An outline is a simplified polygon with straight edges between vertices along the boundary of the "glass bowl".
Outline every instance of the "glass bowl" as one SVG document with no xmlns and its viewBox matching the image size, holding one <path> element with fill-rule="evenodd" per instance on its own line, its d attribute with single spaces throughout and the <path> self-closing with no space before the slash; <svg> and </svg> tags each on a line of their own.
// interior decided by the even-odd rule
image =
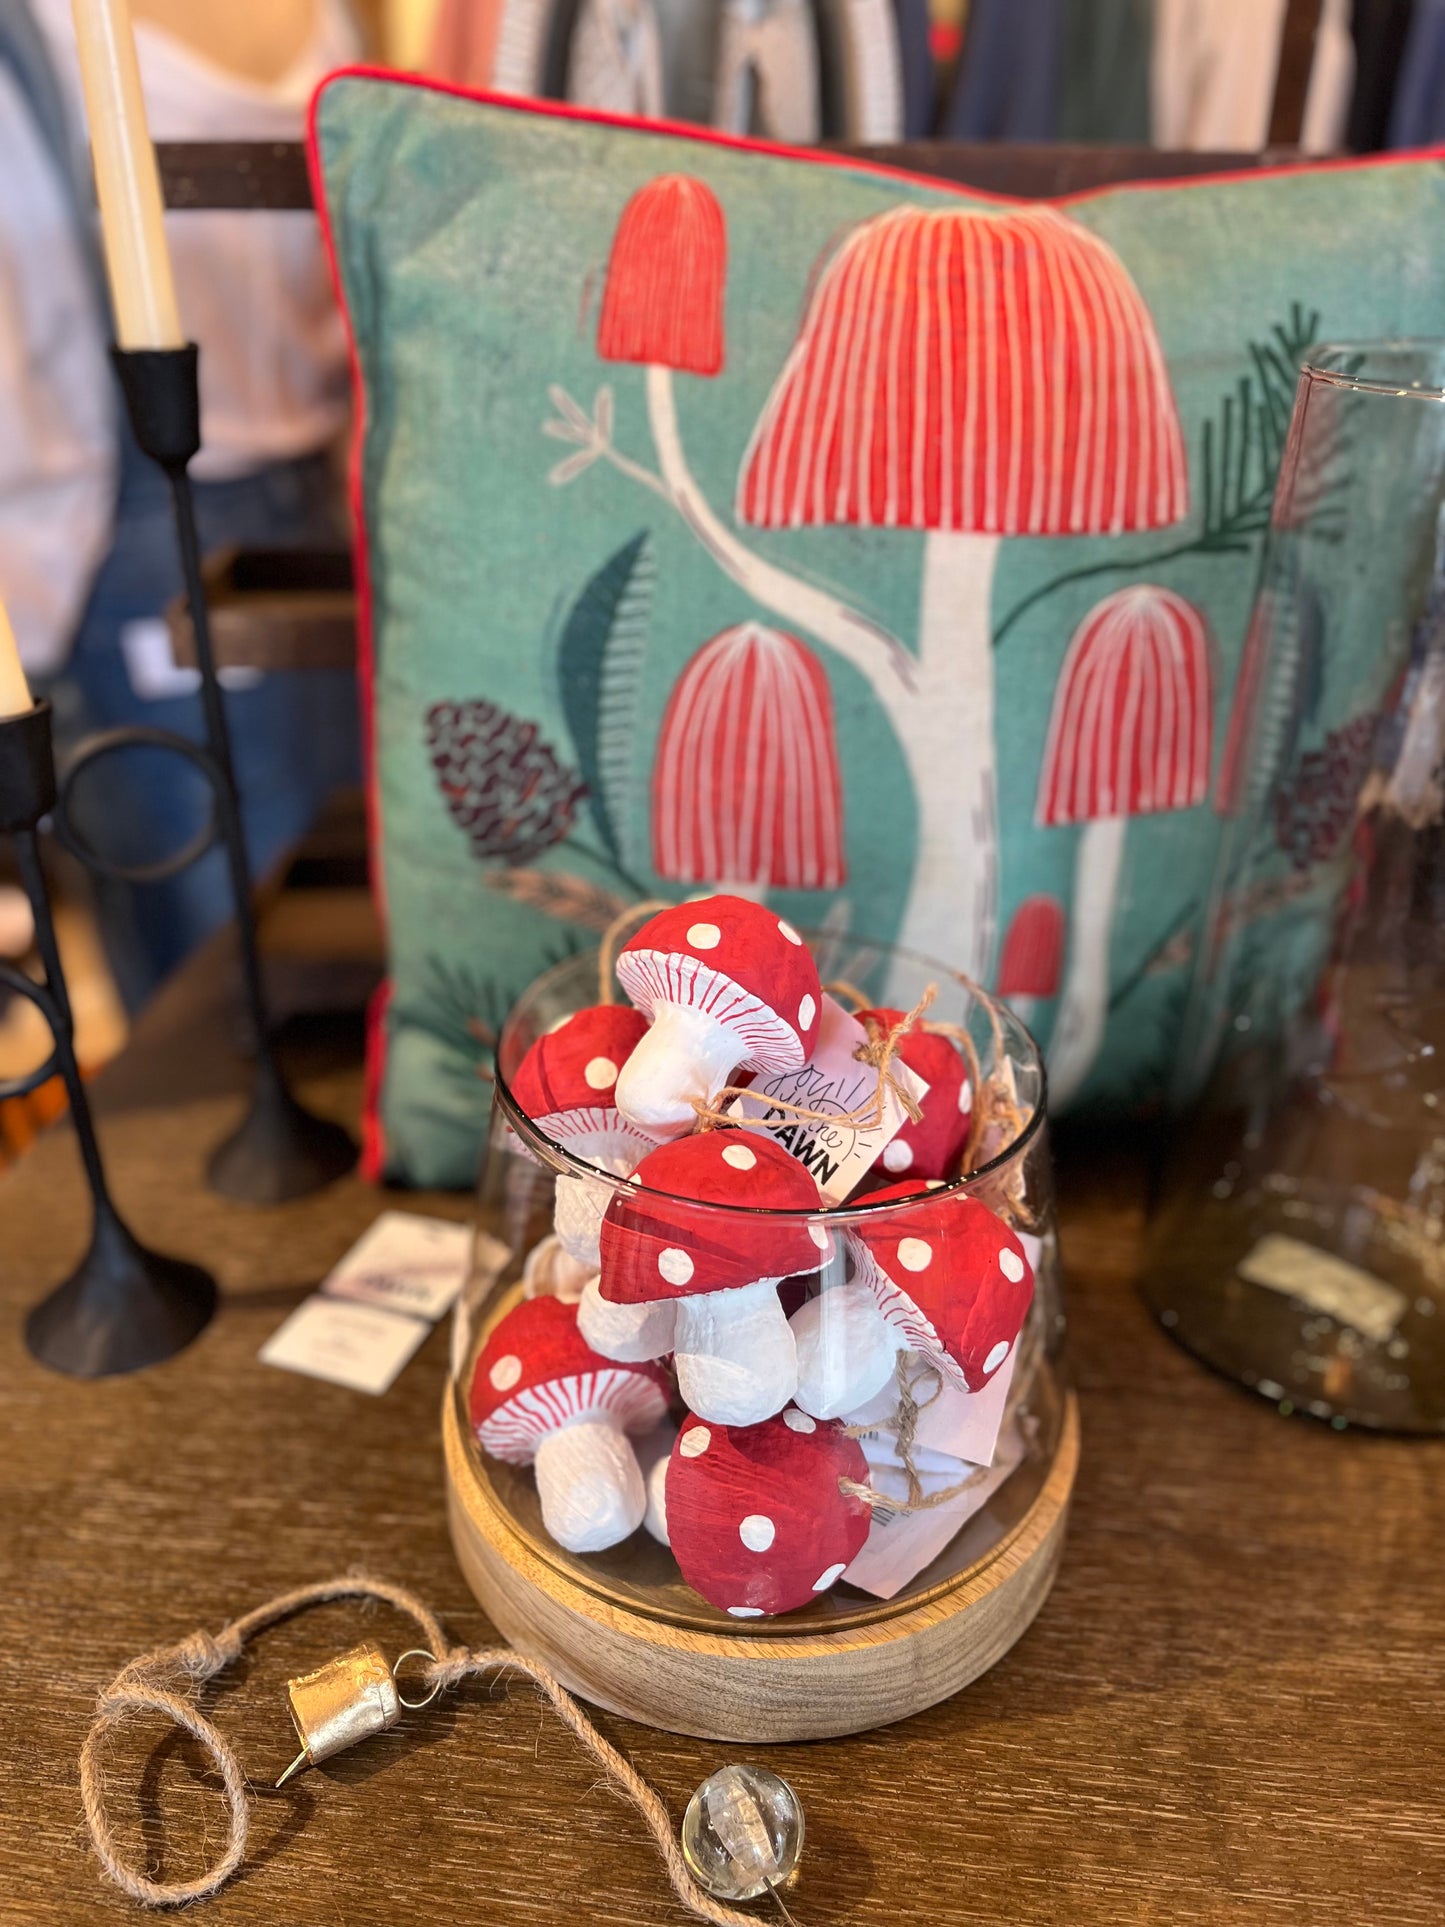
<svg viewBox="0 0 1445 1927">
<path fill-rule="evenodd" d="M 842 1207 L 793 1212 L 681 1200 L 579 1156 L 541 1131 L 516 1102 L 513 1080 L 533 1043 L 600 999 L 598 952 L 568 958 L 535 981 L 511 1011 L 498 1042 L 495 1099 L 477 1194 L 474 1264 L 455 1313 L 449 1395 L 465 1450 L 465 1467 L 535 1559 L 605 1603 L 678 1627 L 763 1637 L 869 1625 L 949 1589 L 988 1563 L 1020 1528 L 1048 1478 L 1065 1418 L 1064 1325 L 1041 1055 L 1021 1022 L 965 978 L 921 956 L 826 933 L 803 932 L 826 990 L 847 1008 L 876 1003 L 907 1011 L 931 988 L 926 1019 L 962 1056 L 975 1112 L 965 1173 L 897 1197 L 908 1176 L 879 1163 Z M 757 1426 L 719 1425 L 687 1412 L 665 1363 L 621 1367 L 652 1381 L 626 1409 L 629 1424 L 667 1417 L 629 1442 L 651 1496 L 648 1524 L 601 1550 L 569 1551 L 546 1529 L 534 1467 L 481 1449 L 471 1396 L 483 1352 L 499 1384 L 522 1376 L 523 1362 L 491 1342 L 500 1322 L 526 1301 L 553 1296 L 574 1304 L 592 1267 L 561 1249 L 553 1228 L 561 1196 L 575 1243 L 578 1218 L 664 1213 L 675 1245 L 710 1251 L 767 1250 L 752 1270 L 782 1278 L 778 1297 L 811 1367 L 805 1390 Z M 723 1528 L 706 1598 L 684 1578 L 679 1559 L 697 1576 L 697 1478 L 713 1475 L 724 1440 L 734 1461 L 756 1454 L 758 1493 Z M 908 1273 L 940 1256 L 979 1273 L 969 1312 L 937 1347 L 926 1294 Z M 782 1578 L 789 1551 L 822 1567 L 801 1589 Z M 652 1531 L 660 1511 L 679 1509 L 677 1557 Z M 728 1128 L 714 1134 L 719 1150 L 755 1143 L 756 1133 Z M 835 1469 L 848 1518 L 828 1517 Z M 889 1356 L 878 1355 L 878 1316 L 883 1310 Z M 609 970 L 606 1001 L 626 1003 Z M 817 1505 L 809 1480 L 829 1482 Z"/>
</svg>

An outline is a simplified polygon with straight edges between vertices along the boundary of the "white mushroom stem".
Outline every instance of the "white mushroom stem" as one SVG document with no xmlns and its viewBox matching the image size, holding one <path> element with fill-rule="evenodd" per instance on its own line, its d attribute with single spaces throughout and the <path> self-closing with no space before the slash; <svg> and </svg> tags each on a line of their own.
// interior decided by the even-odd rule
<svg viewBox="0 0 1445 1927">
<path fill-rule="evenodd" d="M 925 543 L 916 656 L 910 656 L 885 629 L 854 612 L 838 598 L 756 555 L 717 517 L 688 468 L 679 433 L 670 371 L 652 366 L 647 371 L 648 416 L 669 497 L 699 541 L 723 570 L 761 604 L 834 649 L 867 679 L 893 726 L 912 779 L 918 814 L 918 853 L 898 945 L 951 961 L 986 982 L 994 961 L 997 906 L 997 842 L 991 599 L 999 536 L 931 531 Z"/>
<path fill-rule="evenodd" d="M 759 1423 L 780 1410 L 793 1397 L 798 1379 L 795 1342 L 777 1295 L 778 1278 L 765 1278 L 743 1287 L 682 1298 L 676 1302 L 675 1363 L 680 1391 L 688 1409 L 700 1418 L 716 1424 L 743 1426 Z"/>
<path fill-rule="evenodd" d="M 652 1025 L 624 1063 L 615 1088 L 615 1102 L 622 1115 L 660 1138 L 673 1138 L 693 1129 L 698 1121 L 694 1101 L 707 1101 L 727 1084 L 743 1054 L 736 1035 L 704 1011 L 660 1002 L 655 1008 Z"/>
<path fill-rule="evenodd" d="M 523 1273 L 523 1296 L 529 1299 L 541 1296 L 554 1296 L 566 1303 L 576 1303 L 589 1277 L 596 1276 L 596 1266 L 581 1265 L 565 1251 L 555 1235 L 549 1235 L 534 1248 L 526 1260 Z"/>
<path fill-rule="evenodd" d="M 820 1420 L 836 1418 L 867 1404 L 892 1378 L 896 1354 L 904 1346 L 902 1336 L 884 1319 L 866 1282 L 856 1280 L 830 1285 L 799 1308 L 790 1321 L 797 1353 L 798 1381 L 793 1401 L 805 1412 Z"/>
<path fill-rule="evenodd" d="M 594 1272 L 600 1265 L 600 1239 L 602 1219 L 615 1192 L 614 1188 L 599 1179 L 560 1174 L 555 1185 L 554 1228 L 563 1251 L 578 1265 Z M 641 1157 L 636 1158 L 611 1158 L 598 1161 L 619 1177 L 628 1175 Z"/>
<path fill-rule="evenodd" d="M 663 1546 L 670 1544 L 666 1521 L 666 1479 L 670 1457 L 677 1434 L 677 1427 L 669 1420 L 665 1420 L 654 1431 L 636 1440 L 634 1448 L 647 1493 L 647 1507 L 643 1523 L 647 1532 Z"/>
<path fill-rule="evenodd" d="M 596 1552 L 620 1543 L 641 1525 L 646 1509 L 646 1488 L 632 1445 L 616 1420 L 604 1411 L 584 1414 L 546 1435 L 537 1448 L 534 1467 L 544 1526 L 554 1542 L 574 1553 Z"/>
<path fill-rule="evenodd" d="M 766 608 L 801 627 L 870 673 L 883 659 L 895 681 L 904 682 L 912 675 L 913 663 L 896 639 L 881 625 L 855 611 L 828 590 L 809 583 L 755 554 L 717 516 L 688 467 L 678 426 L 671 370 L 662 366 L 649 366 L 645 374 L 649 420 L 663 478 L 673 503 L 695 536 L 722 570 Z"/>
<path fill-rule="evenodd" d="M 933 531 L 925 542 L 918 633 L 918 686 L 905 719 L 891 712 L 914 784 L 917 812 L 917 853 L 908 903 L 896 940 L 898 945 L 950 961 L 979 981 L 988 981 L 994 962 L 998 888 L 993 655 L 991 627 L 992 586 L 999 545 L 998 536 Z M 912 993 L 897 991 L 906 1004 Z"/>
<path fill-rule="evenodd" d="M 601 1296 L 599 1278 L 594 1277 L 584 1287 L 578 1307 L 578 1324 L 582 1337 L 593 1350 L 619 1362 L 640 1362 L 666 1356 L 673 1351 L 677 1302 L 670 1299 L 639 1304 L 616 1304 Z"/>
<path fill-rule="evenodd" d="M 1106 1027 L 1109 991 L 1109 954 L 1128 819 L 1120 816 L 1097 819 L 1085 825 L 1078 844 L 1067 972 L 1048 1054 L 1050 1110 L 1063 1109 L 1078 1094 L 1097 1056 Z"/>
</svg>

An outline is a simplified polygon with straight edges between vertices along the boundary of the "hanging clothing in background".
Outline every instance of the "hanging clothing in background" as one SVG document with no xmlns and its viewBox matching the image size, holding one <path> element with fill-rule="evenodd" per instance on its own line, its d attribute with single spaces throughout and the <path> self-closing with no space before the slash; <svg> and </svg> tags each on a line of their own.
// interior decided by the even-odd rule
<svg viewBox="0 0 1445 1927">
<path fill-rule="evenodd" d="M 821 102 L 816 20 L 808 0 L 723 0 L 712 122 L 715 129 L 798 145 L 815 143 L 821 136 Z"/>
<path fill-rule="evenodd" d="M 1058 123 L 1061 17 L 1062 0 L 972 0 L 958 71 L 942 129 L 943 136 L 957 140 L 1005 140 L 1045 142 L 1056 138 Z"/>
<path fill-rule="evenodd" d="M 931 134 L 936 110 L 933 53 L 930 40 L 930 17 L 928 0 L 892 0 L 898 37 L 903 94 L 903 134 L 908 139 L 926 138 Z"/>
<path fill-rule="evenodd" d="M 1268 142 L 1287 0 L 1156 0 L 1151 79 L 1152 130 L 1155 146 L 1172 149 L 1260 151 Z M 1354 71 L 1354 50 L 1349 27 L 1349 0 L 1322 0 L 1300 146 L 1307 153 L 1337 152 L 1343 144 Z"/>
<path fill-rule="evenodd" d="M 488 90 L 492 85 L 503 7 L 502 0 L 440 0 L 423 69 L 431 76 L 477 90 Z"/>
<path fill-rule="evenodd" d="M 661 118 L 664 112 L 663 60 L 658 22 L 650 0 L 582 0 L 570 47 L 567 74 L 567 99 L 577 104 L 630 117 Z"/>
<path fill-rule="evenodd" d="M 1388 143 L 1393 149 L 1435 145 L 1445 140 L 1445 0 L 1417 0 L 1402 59 L 1388 131 Z"/>
<path fill-rule="evenodd" d="M 1355 82 L 1347 123 L 1345 141 L 1350 150 L 1359 153 L 1378 151 L 1387 145 L 1390 120 L 1413 12 L 1413 0 L 1352 0 L 1351 30 L 1355 51 Z"/>
<path fill-rule="evenodd" d="M 1061 75 L 1057 137 L 1063 141 L 1148 144 L 1150 140 L 1150 65 L 1153 36 L 1153 0 L 1061 0 Z"/>
</svg>

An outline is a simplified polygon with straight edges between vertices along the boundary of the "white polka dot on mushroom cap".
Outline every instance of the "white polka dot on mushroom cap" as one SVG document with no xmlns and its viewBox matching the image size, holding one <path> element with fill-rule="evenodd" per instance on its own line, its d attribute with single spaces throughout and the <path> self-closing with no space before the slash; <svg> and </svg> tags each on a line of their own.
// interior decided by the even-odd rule
<svg viewBox="0 0 1445 1927">
<path fill-rule="evenodd" d="M 961 1083 L 958 1096 L 958 1109 L 961 1114 L 966 1114 L 972 1110 L 972 1091 L 970 1079 L 966 1075 Z"/>
<path fill-rule="evenodd" d="M 691 1280 L 695 1269 L 693 1261 L 687 1252 L 675 1247 L 668 1247 L 661 1252 L 658 1259 L 658 1271 L 666 1282 L 678 1288 Z"/>
<path fill-rule="evenodd" d="M 688 944 L 695 949 L 707 951 L 717 947 L 721 939 L 721 932 L 717 925 L 705 922 L 700 922 L 689 927 L 686 936 Z"/>
<path fill-rule="evenodd" d="M 730 1616 L 743 1618 L 764 1616 L 764 1609 L 750 1606 L 734 1606 L 727 1609 Z"/>
<path fill-rule="evenodd" d="M 1021 1258 L 1011 1248 L 1005 1247 L 1000 1251 L 998 1261 L 1001 1272 L 1010 1282 L 1019 1283 L 1024 1276 L 1025 1267 Z"/>
<path fill-rule="evenodd" d="M 733 1168 L 740 1170 L 750 1170 L 756 1167 L 757 1161 L 755 1153 L 745 1145 L 736 1144 L 727 1146 L 722 1153 L 723 1161 Z"/>
<path fill-rule="evenodd" d="M 815 1001 L 811 994 L 806 994 L 801 1001 L 798 1014 L 798 1022 L 800 1030 L 805 1031 L 812 1025 L 816 1014 L 817 1006 Z"/>
<path fill-rule="evenodd" d="M 844 1562 L 839 1562 L 828 1567 L 814 1584 L 813 1588 L 814 1592 L 822 1592 L 832 1586 L 845 1570 Z"/>
<path fill-rule="evenodd" d="M 986 1373 L 992 1373 L 1004 1362 L 1010 1350 L 1010 1343 L 1006 1341 L 999 1341 L 990 1351 L 985 1359 L 983 1368 Z"/>
<path fill-rule="evenodd" d="M 518 1383 L 522 1375 L 522 1363 L 519 1357 L 514 1354 L 507 1354 L 495 1361 L 489 1373 L 489 1379 L 494 1389 L 500 1392 L 508 1391 Z"/>
<path fill-rule="evenodd" d="M 796 946 L 801 946 L 802 938 L 795 928 L 785 921 L 780 919 L 777 926 L 779 932 L 787 942 Z"/>
<path fill-rule="evenodd" d="M 809 1434 L 816 1430 L 816 1421 L 809 1415 L 797 1408 L 790 1407 L 783 1414 L 783 1421 L 787 1428 L 797 1433 Z"/>
<path fill-rule="evenodd" d="M 744 1517 L 739 1528 L 739 1536 L 744 1546 L 751 1551 L 760 1553 L 770 1549 L 776 1536 L 776 1528 L 772 1519 L 766 1515 L 756 1514 Z"/>
<path fill-rule="evenodd" d="M 598 1091 L 610 1088 L 618 1081 L 618 1067 L 613 1060 L 604 1056 L 596 1056 L 588 1062 L 584 1070 L 584 1078 L 589 1088 Z"/>
<path fill-rule="evenodd" d="M 711 1432 L 706 1426 L 694 1425 L 684 1432 L 679 1440 L 678 1449 L 681 1455 L 686 1458 L 696 1458 L 706 1451 L 711 1441 Z"/>
<path fill-rule="evenodd" d="M 901 1240 L 898 1249 L 899 1262 L 906 1270 L 916 1273 L 925 1270 L 931 1262 L 933 1255 L 932 1246 L 925 1240 L 914 1237 L 908 1237 Z"/>
<path fill-rule="evenodd" d="M 892 1172 L 900 1172 L 908 1169 L 913 1164 L 913 1153 L 911 1147 L 900 1138 L 896 1138 L 885 1147 L 883 1154 L 883 1163 L 886 1169 Z"/>
</svg>

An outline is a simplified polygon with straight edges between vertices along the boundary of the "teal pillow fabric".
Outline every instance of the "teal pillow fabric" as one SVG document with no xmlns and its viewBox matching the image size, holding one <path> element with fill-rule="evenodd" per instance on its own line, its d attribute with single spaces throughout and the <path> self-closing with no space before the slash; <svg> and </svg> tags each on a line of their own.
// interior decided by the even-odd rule
<svg viewBox="0 0 1445 1927">
<path fill-rule="evenodd" d="M 427 1185 L 470 1182 L 486 1118 L 489 1049 L 512 998 L 547 963 L 588 944 L 627 901 L 723 886 L 764 893 L 789 920 L 913 946 L 998 985 L 1029 1012 L 1068 1101 L 1135 1107 L 1156 1100 L 1167 1077 L 1220 833 L 1218 774 L 1299 354 L 1314 340 L 1431 333 L 1445 312 L 1445 172 L 1437 157 L 1098 191 L 1048 208 L 988 199 L 868 166 L 436 89 L 394 76 L 339 75 L 317 95 L 313 164 L 355 349 L 361 420 L 357 475 L 379 891 L 389 932 L 389 987 L 374 1024 L 368 1166 Z M 1381 699 L 1391 665 L 1326 650 L 1310 723 L 1324 733 Z M 888 1002 L 886 964 L 864 986 Z"/>
</svg>

